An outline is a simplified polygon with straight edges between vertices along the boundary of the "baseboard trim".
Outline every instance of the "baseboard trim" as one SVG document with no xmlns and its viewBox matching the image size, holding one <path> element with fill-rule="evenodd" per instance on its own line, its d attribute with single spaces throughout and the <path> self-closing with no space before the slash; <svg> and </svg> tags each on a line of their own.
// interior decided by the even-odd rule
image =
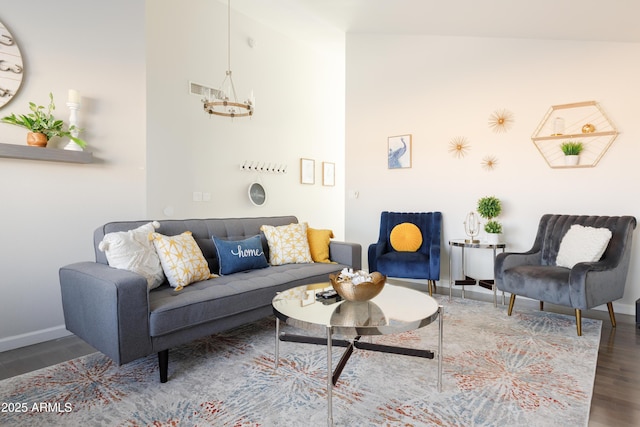
<svg viewBox="0 0 640 427">
<path fill-rule="evenodd" d="M 0 338 L 0 352 L 11 350 L 60 338 L 71 335 L 71 333 L 62 325 L 58 326 L 9 337 L 4 338 Z"/>
</svg>

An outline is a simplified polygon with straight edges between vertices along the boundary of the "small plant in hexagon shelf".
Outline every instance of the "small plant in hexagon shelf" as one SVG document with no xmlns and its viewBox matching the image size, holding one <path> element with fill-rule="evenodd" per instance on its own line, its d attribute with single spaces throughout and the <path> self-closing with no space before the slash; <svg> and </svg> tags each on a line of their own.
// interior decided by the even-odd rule
<svg viewBox="0 0 640 427">
<path fill-rule="evenodd" d="M 499 222 L 494 220 L 501 212 L 502 208 L 500 200 L 494 196 L 487 196 L 479 199 L 478 202 L 477 211 L 482 218 L 487 219 L 487 222 L 484 227 L 485 231 L 490 234 L 498 234 L 502 233 L 502 226 Z"/>
<path fill-rule="evenodd" d="M 582 151 L 584 147 L 582 142 L 578 141 L 566 141 L 560 145 L 560 147 L 565 156 L 574 155 L 579 155 Z"/>
</svg>

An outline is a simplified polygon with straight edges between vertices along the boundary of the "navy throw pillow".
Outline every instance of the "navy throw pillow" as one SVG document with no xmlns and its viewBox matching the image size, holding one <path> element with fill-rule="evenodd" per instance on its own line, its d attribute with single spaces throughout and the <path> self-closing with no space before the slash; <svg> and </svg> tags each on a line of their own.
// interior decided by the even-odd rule
<svg viewBox="0 0 640 427">
<path fill-rule="evenodd" d="M 258 235 L 246 239 L 238 241 L 225 240 L 212 236 L 212 238 L 217 250 L 219 263 L 219 275 L 225 275 L 248 270 L 264 268 L 269 266 L 263 250 L 260 236 Z"/>
</svg>

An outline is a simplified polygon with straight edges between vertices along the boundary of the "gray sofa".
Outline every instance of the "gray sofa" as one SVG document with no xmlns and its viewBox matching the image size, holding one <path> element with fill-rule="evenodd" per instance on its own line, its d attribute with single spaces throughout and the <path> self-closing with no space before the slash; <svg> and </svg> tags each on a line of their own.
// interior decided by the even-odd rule
<svg viewBox="0 0 640 427">
<path fill-rule="evenodd" d="M 94 232 L 95 262 L 79 262 L 62 267 L 59 273 L 66 328 L 121 365 L 153 353 L 158 353 L 160 381 L 165 383 L 168 378 L 168 359 L 169 349 L 196 339 L 258 320 L 272 314 L 271 302 L 276 293 L 296 286 L 328 281 L 328 275 L 347 267 L 361 269 L 361 248 L 359 244 L 330 241 L 330 257 L 336 264 L 315 263 L 281 265 L 231 274 L 192 284 L 177 292 L 166 284 L 149 291 L 145 277 L 129 271 L 110 267 L 104 253 L 97 249 L 106 233 L 132 230 L 150 221 L 108 222 Z M 218 261 L 212 235 L 234 241 L 261 234 L 263 247 L 268 260 L 268 243 L 259 228 L 263 225 L 280 226 L 298 222 L 295 216 L 219 219 L 163 220 L 156 232 L 170 236 L 190 230 L 213 272 L 218 273 Z"/>
</svg>

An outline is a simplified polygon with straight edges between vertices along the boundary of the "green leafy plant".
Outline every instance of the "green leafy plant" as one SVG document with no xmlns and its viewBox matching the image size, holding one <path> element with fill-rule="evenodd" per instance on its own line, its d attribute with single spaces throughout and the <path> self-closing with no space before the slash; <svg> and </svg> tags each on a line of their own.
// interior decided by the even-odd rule
<svg viewBox="0 0 640 427">
<path fill-rule="evenodd" d="M 502 209 L 500 200 L 493 196 L 488 196 L 482 198 L 478 200 L 477 210 L 481 217 L 490 220 L 496 217 L 500 214 Z"/>
<path fill-rule="evenodd" d="M 487 196 L 479 199 L 478 202 L 477 210 L 480 216 L 488 220 L 483 229 L 488 233 L 496 233 L 498 234 L 502 232 L 502 224 L 492 219 L 500 215 L 502 208 L 500 200 L 494 196 Z"/>
<path fill-rule="evenodd" d="M 484 228 L 487 233 L 491 233 L 498 234 L 502 233 L 502 225 L 498 222 L 494 220 L 490 220 L 485 224 Z"/>
<path fill-rule="evenodd" d="M 86 142 L 72 135 L 71 131 L 81 130 L 73 124 L 66 129 L 63 121 L 55 118 L 53 114 L 55 107 L 54 100 L 51 92 L 49 95 L 49 104 L 46 108 L 29 101 L 29 108 L 32 113 L 18 115 L 12 114 L 4 117 L 0 119 L 2 122 L 26 128 L 31 132 L 46 134 L 47 141 L 53 137 L 67 137 L 83 148 L 86 147 Z"/>
<path fill-rule="evenodd" d="M 562 143 L 560 147 L 564 155 L 579 155 L 583 149 L 583 143 L 579 141 L 567 141 L 563 143 Z"/>
</svg>

